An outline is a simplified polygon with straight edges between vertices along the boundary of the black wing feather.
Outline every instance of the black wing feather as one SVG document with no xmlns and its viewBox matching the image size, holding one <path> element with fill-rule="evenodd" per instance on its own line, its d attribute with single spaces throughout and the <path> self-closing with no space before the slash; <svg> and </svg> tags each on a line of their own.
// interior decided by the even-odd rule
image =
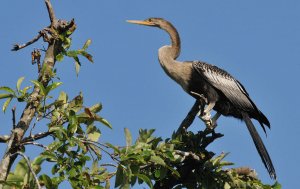
<svg viewBox="0 0 300 189">
<path fill-rule="evenodd" d="M 226 97 L 235 107 L 249 113 L 254 111 L 257 116 L 257 118 L 266 134 L 265 128 L 263 124 L 266 124 L 270 129 L 270 124 L 268 120 L 260 110 L 259 110 L 251 99 L 248 93 L 242 84 L 227 72 L 221 69 L 216 66 L 199 61 L 193 61 L 193 68 L 215 88 L 223 93 Z"/>
</svg>

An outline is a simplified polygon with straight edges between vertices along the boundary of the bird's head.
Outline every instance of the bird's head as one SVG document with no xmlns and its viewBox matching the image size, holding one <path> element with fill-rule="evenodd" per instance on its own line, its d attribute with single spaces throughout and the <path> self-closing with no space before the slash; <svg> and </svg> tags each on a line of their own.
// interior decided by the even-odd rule
<svg viewBox="0 0 300 189">
<path fill-rule="evenodd" d="M 168 24 L 168 22 L 162 18 L 149 18 L 145 20 L 127 20 L 127 22 L 135 24 L 143 25 L 148 26 L 157 27 L 161 28 L 166 24 Z"/>
</svg>

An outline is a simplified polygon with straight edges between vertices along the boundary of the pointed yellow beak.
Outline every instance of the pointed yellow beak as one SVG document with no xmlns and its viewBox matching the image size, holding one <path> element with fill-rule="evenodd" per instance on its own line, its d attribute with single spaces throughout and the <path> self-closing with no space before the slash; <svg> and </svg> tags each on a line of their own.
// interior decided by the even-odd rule
<svg viewBox="0 0 300 189">
<path fill-rule="evenodd" d="M 155 26 L 155 24 L 151 22 L 147 21 L 139 20 L 127 20 L 128 23 L 136 24 L 150 26 Z"/>
</svg>

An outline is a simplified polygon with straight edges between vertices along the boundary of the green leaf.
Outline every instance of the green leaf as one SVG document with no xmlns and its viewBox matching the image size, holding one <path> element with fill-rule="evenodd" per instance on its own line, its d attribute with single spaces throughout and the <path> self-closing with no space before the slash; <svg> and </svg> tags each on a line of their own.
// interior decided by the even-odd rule
<svg viewBox="0 0 300 189">
<path fill-rule="evenodd" d="M 84 51 L 81 51 L 80 54 L 86 58 L 92 63 L 93 63 L 93 59 L 92 55 Z"/>
<path fill-rule="evenodd" d="M 135 174 L 138 178 L 142 180 L 151 188 L 153 188 L 153 185 L 150 179 L 148 179 L 150 178 L 143 174 Z"/>
<path fill-rule="evenodd" d="M 69 50 L 71 51 L 67 51 L 66 54 L 67 56 L 72 57 L 74 58 L 78 56 L 79 52 L 80 51 L 74 50 Z"/>
<path fill-rule="evenodd" d="M 3 90 L 9 92 L 7 93 L 15 94 L 15 91 L 12 89 L 8 87 L 4 86 L 2 86 L 1 88 L 0 86 L 0 90 Z"/>
<path fill-rule="evenodd" d="M 14 170 L 15 175 L 21 176 L 24 177 L 26 177 L 24 176 L 28 173 L 29 169 L 27 165 L 26 161 L 23 157 L 18 163 L 16 166 L 15 171 Z"/>
<path fill-rule="evenodd" d="M 68 95 L 64 92 L 62 92 L 64 91 L 60 92 L 60 94 L 58 98 L 58 101 L 62 101 L 63 103 L 67 103 L 68 99 Z"/>
<path fill-rule="evenodd" d="M 128 128 L 124 128 L 125 135 L 126 139 L 126 146 L 128 150 L 128 146 L 129 148 L 132 144 L 132 137 L 130 132 Z"/>
<path fill-rule="evenodd" d="M 55 82 L 53 83 L 46 88 L 46 94 L 47 94 L 52 90 L 53 90 L 62 84 L 62 82 Z"/>
<path fill-rule="evenodd" d="M 46 90 L 42 83 L 38 82 L 40 81 L 35 80 L 31 80 L 31 82 L 35 84 L 41 91 L 42 96 L 43 95 L 46 95 Z"/>
<path fill-rule="evenodd" d="M 116 176 L 115 184 L 115 188 L 119 187 L 120 186 L 124 183 L 125 175 L 124 176 L 124 171 L 121 165 L 119 165 L 117 169 Z"/>
<path fill-rule="evenodd" d="M 275 189 L 281 189 L 282 188 L 281 184 L 276 181 L 274 185 L 272 185 L 272 188 Z"/>
<path fill-rule="evenodd" d="M 158 156 L 155 155 L 150 157 L 150 161 L 159 165 L 165 166 L 166 164 L 162 158 Z"/>
<path fill-rule="evenodd" d="M 112 127 L 110 123 L 105 119 L 97 115 L 95 116 L 95 120 L 101 122 L 102 123 L 111 129 L 112 129 Z"/>
<path fill-rule="evenodd" d="M 94 113 L 95 113 L 99 112 L 102 108 L 102 104 L 100 103 L 98 103 L 94 105 L 90 107 L 89 106 L 89 110 Z"/>
<path fill-rule="evenodd" d="M 120 154 L 121 153 L 119 148 L 118 147 L 113 145 L 109 143 L 105 143 L 107 146 L 113 149 L 114 149 L 115 153 Z"/>
<path fill-rule="evenodd" d="M 20 77 L 17 82 L 16 89 L 17 87 L 17 91 L 20 91 L 20 88 L 21 84 L 25 78 L 26 77 Z"/>
<path fill-rule="evenodd" d="M 85 42 L 85 43 L 82 49 L 85 50 L 89 47 L 92 41 L 89 39 Z"/>
<path fill-rule="evenodd" d="M 68 129 L 68 133 L 74 134 L 77 130 L 78 126 L 77 118 L 75 113 L 74 111 L 70 111 L 69 116 L 69 123 L 67 131 Z"/>
<path fill-rule="evenodd" d="M 90 133 L 89 133 L 87 138 L 92 141 L 96 141 L 94 142 L 98 141 L 98 140 L 101 135 L 100 131 L 98 130 L 99 131 L 96 130 L 94 131 Z"/>
<path fill-rule="evenodd" d="M 2 111 L 5 112 L 10 102 L 11 102 L 13 98 L 11 97 L 7 99 L 4 104 L 2 108 Z"/>
<path fill-rule="evenodd" d="M 14 96 L 11 94 L 0 94 L 0 99 L 8 98 L 12 98 Z"/>
<path fill-rule="evenodd" d="M 57 56 L 56 54 L 56 60 L 60 62 L 63 61 L 64 57 L 65 56 L 61 53 L 60 52 Z"/>
<path fill-rule="evenodd" d="M 46 187 L 48 189 L 52 189 L 53 187 L 52 181 L 50 177 L 48 175 L 44 174 L 43 174 L 39 177 L 39 181 L 40 179 Z"/>
<path fill-rule="evenodd" d="M 74 57 L 75 62 L 75 66 L 76 76 L 78 77 L 79 72 L 80 70 L 81 64 L 78 57 L 76 57 L 78 56 Z"/>
</svg>

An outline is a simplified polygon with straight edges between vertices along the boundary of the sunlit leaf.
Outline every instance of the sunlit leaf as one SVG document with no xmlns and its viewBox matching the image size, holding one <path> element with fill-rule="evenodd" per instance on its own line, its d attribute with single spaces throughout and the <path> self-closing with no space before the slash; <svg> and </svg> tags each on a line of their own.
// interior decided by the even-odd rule
<svg viewBox="0 0 300 189">
<path fill-rule="evenodd" d="M 5 102 L 2 108 L 3 112 L 5 112 L 9 104 L 12 100 L 14 98 L 10 97 L 12 98 L 8 98 Z"/>
<path fill-rule="evenodd" d="M 96 120 L 102 123 L 111 129 L 112 129 L 112 127 L 110 123 L 105 119 L 97 115 L 95 115 L 95 120 Z"/>
<path fill-rule="evenodd" d="M 0 94 L 0 99 L 9 98 L 13 97 L 13 95 L 11 94 Z"/>
<path fill-rule="evenodd" d="M 151 162 L 164 166 L 166 165 L 166 164 L 162 158 L 158 156 L 151 156 L 150 159 Z"/>
<path fill-rule="evenodd" d="M 17 82 L 16 89 L 17 87 L 17 91 L 20 91 L 20 88 L 21 84 L 25 78 L 26 77 L 20 77 Z"/>
<path fill-rule="evenodd" d="M 64 102 L 62 103 L 67 103 L 68 99 L 68 97 L 66 93 L 62 91 L 61 93 L 60 91 L 60 94 L 58 98 L 58 100 Z"/>
<path fill-rule="evenodd" d="M 114 149 L 115 153 L 120 154 L 120 149 L 116 146 L 113 145 L 109 143 L 106 143 L 104 144 L 113 149 Z"/>
<path fill-rule="evenodd" d="M 83 50 L 86 50 L 90 45 L 92 41 L 89 39 L 88 39 L 85 43 L 83 47 Z"/>
<path fill-rule="evenodd" d="M 92 141 L 96 141 L 94 142 L 98 141 L 98 140 L 101 135 L 100 131 L 98 130 L 94 130 L 96 131 L 93 131 L 89 133 L 87 138 Z"/>
<path fill-rule="evenodd" d="M 76 58 L 79 53 L 77 50 L 69 50 L 71 51 L 67 51 L 66 54 L 67 56 L 75 58 L 75 56 Z"/>
<path fill-rule="evenodd" d="M 1 88 L 0 86 L 0 90 L 3 90 L 9 93 L 14 94 L 15 94 L 15 91 L 12 89 L 8 87 L 4 86 L 2 86 Z"/>
<path fill-rule="evenodd" d="M 53 90 L 62 84 L 62 82 L 55 82 L 51 84 L 52 85 L 47 86 L 46 90 L 46 94 L 47 94 L 52 90 Z"/>
<path fill-rule="evenodd" d="M 81 64 L 78 57 L 76 57 L 78 56 L 74 57 L 75 62 L 75 66 L 76 76 L 78 77 L 79 72 L 80 70 Z"/>
<path fill-rule="evenodd" d="M 130 145 L 131 147 L 132 141 L 132 137 L 130 132 L 128 128 L 124 128 L 125 135 L 126 139 L 126 143 L 127 149 Z"/>
<path fill-rule="evenodd" d="M 31 82 L 35 84 L 41 91 L 42 96 L 43 95 L 46 95 L 46 90 L 42 83 L 38 82 L 40 81 L 35 80 L 31 80 Z"/>
<path fill-rule="evenodd" d="M 63 61 L 64 57 L 65 56 L 61 53 L 60 52 L 57 56 L 56 54 L 56 60 L 60 62 Z"/>
<path fill-rule="evenodd" d="M 150 179 L 148 179 L 150 178 L 143 174 L 135 174 L 138 178 L 142 180 L 151 188 L 153 188 L 153 185 Z"/>
<path fill-rule="evenodd" d="M 102 108 L 102 104 L 98 103 L 94 105 L 90 107 L 89 106 L 89 110 L 94 113 L 95 113 L 99 112 Z"/>
</svg>

